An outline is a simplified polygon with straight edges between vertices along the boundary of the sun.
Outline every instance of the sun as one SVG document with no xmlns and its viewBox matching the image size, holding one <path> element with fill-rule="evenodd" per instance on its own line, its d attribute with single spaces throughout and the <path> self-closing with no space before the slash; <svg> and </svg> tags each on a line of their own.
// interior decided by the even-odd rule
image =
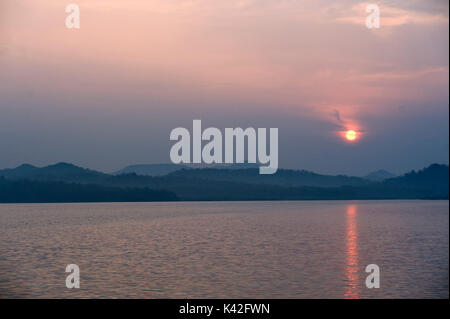
<svg viewBox="0 0 450 319">
<path fill-rule="evenodd" d="M 357 138 L 357 132 L 356 132 L 353 130 L 347 130 L 345 134 L 345 138 L 349 141 L 355 141 Z"/>
</svg>

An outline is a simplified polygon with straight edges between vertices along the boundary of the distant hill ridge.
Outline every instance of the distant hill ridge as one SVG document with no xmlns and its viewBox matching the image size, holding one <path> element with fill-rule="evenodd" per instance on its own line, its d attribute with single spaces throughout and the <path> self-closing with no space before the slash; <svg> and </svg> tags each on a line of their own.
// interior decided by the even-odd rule
<svg viewBox="0 0 450 319">
<path fill-rule="evenodd" d="M 59 163 L 54 165 L 39 168 L 28 164 L 21 165 L 13 169 L 0 170 L 0 181 L 4 190 L 9 190 L 0 202 L 11 202 L 11 198 L 19 199 L 36 193 L 38 186 L 44 188 L 41 201 L 51 201 L 44 189 L 57 189 L 53 182 L 66 191 L 74 190 L 74 196 L 59 196 L 66 200 L 70 198 L 74 201 L 87 198 L 91 201 L 116 198 L 110 194 L 117 194 L 118 198 L 133 199 L 133 193 L 141 194 L 135 198 L 142 200 L 161 200 L 161 198 L 183 200 L 270 200 L 351 199 L 448 199 L 449 177 L 449 170 L 447 165 L 434 164 L 417 172 L 413 171 L 407 174 L 377 182 L 358 177 L 339 175 L 335 176 L 318 174 L 311 172 L 280 169 L 275 175 L 260 175 L 257 168 L 240 169 L 236 168 L 183 168 L 162 176 L 147 176 L 130 173 L 115 175 L 107 174 L 66 163 Z M 94 190 L 96 195 L 88 196 L 85 187 Z M 61 183 L 80 185 L 75 188 L 62 186 Z M 164 196 L 149 192 L 153 190 L 164 191 Z M 148 189 L 147 193 L 143 193 L 138 189 Z M 92 184 L 104 188 L 92 188 Z M 127 193 L 119 193 L 119 188 Z"/>
<path fill-rule="evenodd" d="M 188 167 L 183 165 L 177 164 L 139 164 L 137 165 L 133 165 L 127 166 L 120 170 L 113 173 L 115 175 L 134 173 L 138 175 L 151 176 L 162 176 L 184 168 L 187 169 Z"/>
<path fill-rule="evenodd" d="M 73 164 L 61 162 L 56 164 L 43 167 L 40 168 L 29 164 L 24 164 L 12 169 L 8 169 L 0 170 L 0 176 L 10 179 L 28 179 L 32 180 L 55 181 L 87 182 L 91 181 L 94 182 L 100 177 L 108 176 L 107 174 L 73 165 Z"/>
<path fill-rule="evenodd" d="M 359 186 L 372 184 L 372 182 L 363 178 L 343 175 L 323 175 L 303 170 L 297 170 L 279 169 L 276 174 L 270 175 L 260 175 L 258 169 L 250 165 L 248 166 L 235 164 L 228 167 L 224 166 L 209 168 L 191 168 L 187 166 L 174 164 L 145 164 L 128 166 L 121 170 L 113 174 L 115 175 L 134 174 L 138 176 L 164 176 L 200 179 L 204 179 L 216 181 L 224 181 L 257 184 L 267 184 L 285 186 L 289 187 L 296 186 L 332 187 L 345 186 Z M 113 175 L 79 167 L 69 163 L 60 162 L 56 164 L 43 167 L 40 168 L 29 164 L 24 164 L 12 169 L 8 169 L 0 170 L 0 176 L 10 179 L 27 179 L 45 181 L 65 181 L 85 183 L 98 182 L 102 184 L 104 180 Z"/>
<path fill-rule="evenodd" d="M 297 170 L 279 169 L 274 175 L 263 175 L 259 174 L 259 169 L 255 168 L 241 169 L 230 169 L 232 170 L 213 168 L 200 169 L 178 170 L 170 174 L 170 176 L 182 176 L 188 178 L 197 178 L 220 181 L 225 181 L 258 184 L 264 184 L 277 185 L 291 187 L 302 186 L 325 187 L 354 186 L 360 186 L 372 184 L 372 181 L 366 180 L 362 178 L 342 175 L 323 175 L 303 170 Z"/>
<path fill-rule="evenodd" d="M 379 170 L 372 172 L 362 178 L 373 181 L 382 181 L 391 178 L 395 177 L 396 175 L 392 173 L 385 170 Z"/>
<path fill-rule="evenodd" d="M 127 166 L 122 169 L 111 174 L 117 175 L 134 173 L 138 175 L 151 176 L 163 176 L 182 169 L 199 169 L 203 167 L 194 166 L 196 164 L 189 164 L 185 165 L 179 164 L 139 164 L 135 165 L 131 165 Z M 259 164 L 239 163 L 237 164 L 221 164 L 207 165 L 207 168 L 222 169 L 240 169 L 255 168 L 259 168 Z"/>
<path fill-rule="evenodd" d="M 385 180 L 383 184 L 390 187 L 395 187 L 407 189 L 415 188 L 426 189 L 432 189 L 437 193 L 448 192 L 449 186 L 449 167 L 446 165 L 437 164 L 433 164 L 428 167 L 424 169 L 417 171 L 412 171 L 408 173 L 398 177 Z"/>
</svg>

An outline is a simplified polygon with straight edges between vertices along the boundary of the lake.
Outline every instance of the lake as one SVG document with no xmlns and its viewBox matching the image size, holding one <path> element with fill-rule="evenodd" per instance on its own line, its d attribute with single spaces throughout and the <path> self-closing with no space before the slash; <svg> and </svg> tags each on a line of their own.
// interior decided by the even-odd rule
<svg viewBox="0 0 450 319">
<path fill-rule="evenodd" d="M 7 298 L 293 298 L 449 298 L 449 201 L 410 201 L 295 201 L 289 202 L 183 202 L 161 203 L 87 203 L 65 204 L 0 204 L 0 297 Z M 66 275 L 65 269 L 68 264 L 77 264 L 80 269 L 80 289 L 68 289 L 65 285 Z M 380 270 L 380 288 L 367 289 L 365 282 L 368 273 L 364 271 L 368 264 L 377 264 Z"/>
</svg>

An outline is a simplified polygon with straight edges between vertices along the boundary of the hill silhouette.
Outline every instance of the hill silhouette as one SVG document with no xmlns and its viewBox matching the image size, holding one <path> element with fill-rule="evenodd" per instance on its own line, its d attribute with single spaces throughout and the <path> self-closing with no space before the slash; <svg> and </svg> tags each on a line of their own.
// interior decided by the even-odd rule
<svg viewBox="0 0 450 319">
<path fill-rule="evenodd" d="M 32 203 L 55 202 L 129 202 L 152 201 L 174 201 L 178 200 L 177 196 L 172 192 L 161 190 L 151 190 L 147 188 L 130 188 L 110 187 L 92 184 L 82 184 L 59 182 L 50 182 L 23 180 L 9 181 L 0 176 L 0 203 Z"/>
<path fill-rule="evenodd" d="M 390 178 L 394 178 L 395 176 L 395 174 L 393 174 L 385 170 L 379 170 L 372 172 L 365 176 L 363 178 L 368 180 L 380 182 Z"/>
<path fill-rule="evenodd" d="M 199 169 L 179 170 L 170 174 L 171 176 L 191 178 L 196 178 L 219 181 L 224 181 L 246 183 L 254 184 L 275 185 L 290 187 L 306 186 L 319 187 L 361 186 L 372 185 L 372 181 L 366 180 L 362 178 L 342 175 L 333 176 L 329 175 L 323 175 L 303 170 L 295 170 L 279 169 L 276 174 L 268 175 L 261 175 L 258 168 L 237 169 L 213 168 Z"/>
<path fill-rule="evenodd" d="M 32 197 L 36 202 L 49 201 L 67 201 L 71 198 L 75 201 L 87 201 L 176 200 L 196 201 L 211 200 L 315 200 L 347 199 L 448 199 L 449 173 L 448 166 L 435 164 L 417 172 L 413 171 L 402 176 L 387 179 L 381 182 L 370 181 L 362 178 L 340 175 L 336 176 L 322 175 L 306 171 L 280 170 L 275 175 L 260 175 L 255 168 L 241 169 L 209 168 L 199 169 L 181 169 L 163 176 L 148 176 L 133 174 L 111 175 L 79 167 L 65 162 L 40 168 L 29 165 L 22 165 L 14 169 L 0 170 L 2 178 L 2 190 L 7 192 L 1 197 L 0 202 L 22 201 L 28 203 Z M 22 190 L 22 198 L 19 191 L 8 193 L 8 189 Z M 160 190 L 164 193 L 154 193 Z M 87 196 L 90 191 L 93 196 Z"/>
<path fill-rule="evenodd" d="M 387 188 L 402 189 L 406 191 L 426 192 L 433 196 L 439 196 L 442 194 L 448 194 L 449 190 L 449 167 L 446 165 L 433 164 L 428 167 L 417 172 L 413 171 L 402 176 L 385 180 L 383 183 Z"/>
<path fill-rule="evenodd" d="M 0 170 L 0 176 L 3 176 L 8 179 L 26 179 L 42 181 L 59 181 L 82 182 L 86 183 L 89 182 L 94 182 L 103 177 L 107 176 L 107 174 L 92 170 L 79 167 L 69 163 L 65 163 L 61 162 L 53 165 L 46 166 L 41 168 L 26 164 L 21 165 L 13 169 L 8 169 Z"/>
<path fill-rule="evenodd" d="M 162 176 L 184 168 L 187 169 L 188 167 L 183 165 L 177 164 L 141 164 L 139 165 L 133 165 L 127 166 L 120 170 L 112 174 L 117 175 L 133 173 L 138 175 L 151 176 Z"/>
</svg>

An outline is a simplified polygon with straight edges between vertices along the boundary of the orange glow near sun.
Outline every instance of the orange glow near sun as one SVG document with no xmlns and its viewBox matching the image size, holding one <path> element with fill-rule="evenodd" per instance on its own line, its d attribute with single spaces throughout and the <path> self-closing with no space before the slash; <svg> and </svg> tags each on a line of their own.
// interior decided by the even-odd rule
<svg viewBox="0 0 450 319">
<path fill-rule="evenodd" d="M 357 132 L 353 130 L 349 130 L 345 132 L 345 137 L 348 141 L 352 141 L 351 142 L 356 140 L 358 136 Z"/>
</svg>

